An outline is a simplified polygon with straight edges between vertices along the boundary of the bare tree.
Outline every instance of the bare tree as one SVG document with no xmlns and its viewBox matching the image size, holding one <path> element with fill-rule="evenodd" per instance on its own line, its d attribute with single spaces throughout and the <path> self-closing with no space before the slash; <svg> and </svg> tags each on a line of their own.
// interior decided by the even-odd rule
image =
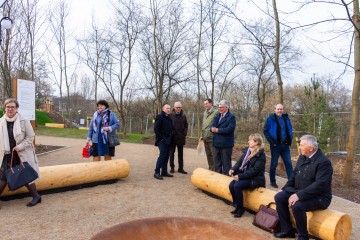
<svg viewBox="0 0 360 240">
<path fill-rule="evenodd" d="M 57 47 L 58 52 L 55 55 L 53 49 L 49 48 L 48 51 L 49 61 L 53 64 L 50 64 L 51 69 L 54 82 L 55 82 L 59 89 L 61 102 L 63 103 L 63 87 L 65 82 L 66 93 L 67 99 L 66 104 L 66 108 L 68 116 L 71 117 L 70 111 L 71 107 L 71 97 L 70 99 L 71 91 L 71 87 L 72 81 L 76 78 L 75 73 L 76 67 L 78 63 L 76 63 L 72 70 L 72 72 L 68 60 L 69 53 L 73 50 L 69 45 L 68 40 L 71 35 L 72 34 L 67 32 L 66 20 L 68 19 L 70 12 L 70 8 L 68 4 L 67 0 L 60 0 L 55 3 L 54 7 L 49 13 L 48 19 L 50 23 L 50 29 L 53 35 L 53 38 Z M 63 105 L 62 107 L 62 113 L 63 111 Z"/>
<path fill-rule="evenodd" d="M 141 48 L 144 58 L 142 62 L 144 65 L 142 67 L 148 82 L 147 88 L 152 91 L 155 98 L 155 112 L 160 112 L 162 104 L 168 101 L 171 91 L 174 86 L 183 87 L 182 84 L 190 80 L 192 75 L 187 71 L 190 71 L 185 68 L 191 64 L 187 54 L 186 46 L 188 42 L 188 29 L 189 25 L 184 19 L 183 8 L 179 0 L 160 1 L 154 0 L 150 0 L 150 8 L 151 16 L 149 20 L 149 24 L 141 39 Z M 151 77 L 145 73 L 151 69 Z"/>
<path fill-rule="evenodd" d="M 350 125 L 349 130 L 349 136 L 347 146 L 347 151 L 346 162 L 343 176 L 342 183 L 343 184 L 348 186 L 352 184 L 353 169 L 355 158 L 354 153 L 357 149 L 359 139 L 360 131 L 360 74 L 360 20 L 359 5 L 359 1 L 357 0 L 352 1 L 353 5 L 353 15 L 351 18 L 348 9 L 348 4 L 343 0 L 341 1 L 348 12 L 349 20 L 354 28 L 354 81 L 352 95 L 352 116 Z"/>
<path fill-rule="evenodd" d="M 281 45 L 280 38 L 280 24 L 278 12 L 276 2 L 276 0 L 272 0 L 273 10 L 275 21 L 275 37 L 276 37 L 274 57 L 274 67 L 276 74 L 277 81 L 278 87 L 278 103 L 283 103 L 283 85 L 280 68 L 280 60 L 279 62 L 280 54 L 280 43 Z"/>
<path fill-rule="evenodd" d="M 77 42 L 79 47 L 79 51 L 78 56 L 80 60 L 86 64 L 86 65 L 91 71 L 93 73 L 94 93 L 95 102 L 97 102 L 98 97 L 98 93 L 99 77 L 104 76 L 104 72 L 106 67 L 106 63 L 108 56 L 109 42 L 105 38 L 110 29 L 103 28 L 97 25 L 96 21 L 94 16 L 92 16 L 92 22 L 91 29 L 82 39 L 78 39 Z"/>
</svg>

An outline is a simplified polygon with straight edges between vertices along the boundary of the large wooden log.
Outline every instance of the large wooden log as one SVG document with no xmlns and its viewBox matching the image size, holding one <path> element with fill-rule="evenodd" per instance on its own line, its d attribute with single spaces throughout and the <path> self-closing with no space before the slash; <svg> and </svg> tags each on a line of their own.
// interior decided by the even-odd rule
<svg viewBox="0 0 360 240">
<path fill-rule="evenodd" d="M 129 163 L 124 159 L 115 160 L 92 162 L 88 162 L 71 164 L 59 165 L 40 167 L 40 179 L 36 181 L 36 186 L 39 191 L 59 188 L 79 185 L 88 183 L 99 182 L 103 181 L 116 179 L 125 178 L 129 175 L 130 169 Z M 12 192 L 7 187 L 1 196 L 18 194 L 28 192 L 28 190 L 24 187 Z"/>
<path fill-rule="evenodd" d="M 316 237 L 327 240 L 343 240 L 350 239 L 352 228 L 352 221 L 350 215 L 330 209 L 308 212 L 307 214 L 308 226 L 308 230 L 310 234 Z M 227 200 L 232 201 L 232 198 L 228 186 L 232 179 L 233 178 L 202 168 L 196 168 L 191 177 L 192 184 L 201 189 Z M 244 191 L 244 207 L 257 212 L 261 204 L 266 205 L 270 202 L 273 202 L 276 192 L 272 190 L 264 188 L 259 188 L 252 191 Z"/>
</svg>

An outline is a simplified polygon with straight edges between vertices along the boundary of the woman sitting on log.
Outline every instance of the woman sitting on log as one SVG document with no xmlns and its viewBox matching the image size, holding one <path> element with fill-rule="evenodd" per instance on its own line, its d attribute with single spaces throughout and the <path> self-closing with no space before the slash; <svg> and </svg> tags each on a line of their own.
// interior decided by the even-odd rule
<svg viewBox="0 0 360 240">
<path fill-rule="evenodd" d="M 231 211 L 235 218 L 241 217 L 245 211 L 243 207 L 243 194 L 242 190 L 247 189 L 251 190 L 260 187 L 265 187 L 265 170 L 266 156 L 264 152 L 263 139 L 260 134 L 256 133 L 249 136 L 248 146 L 242 150 L 243 153 L 241 157 L 236 163 L 229 171 L 229 174 L 233 179 L 229 185 L 229 189 L 231 193 L 235 207 L 235 210 Z"/>
</svg>

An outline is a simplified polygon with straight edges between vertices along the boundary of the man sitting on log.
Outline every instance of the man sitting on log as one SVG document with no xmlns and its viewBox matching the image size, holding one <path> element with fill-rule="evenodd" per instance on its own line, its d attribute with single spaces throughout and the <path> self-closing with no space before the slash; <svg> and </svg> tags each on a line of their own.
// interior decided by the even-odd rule
<svg viewBox="0 0 360 240">
<path fill-rule="evenodd" d="M 299 240 L 306 240 L 310 238 L 307 229 L 307 219 L 306 212 L 322 209 L 326 209 L 330 204 L 332 197 L 331 185 L 333 170 L 330 160 L 318 149 L 318 145 L 316 137 L 309 135 L 305 135 L 300 138 L 300 146 L 301 154 L 298 159 L 296 166 L 290 178 L 280 192 L 275 195 L 275 200 L 280 221 L 281 231 L 273 234 L 277 238 L 295 238 L 295 229 L 293 229 L 290 217 L 289 205 L 291 207 L 296 223 L 296 228 Z"/>
</svg>

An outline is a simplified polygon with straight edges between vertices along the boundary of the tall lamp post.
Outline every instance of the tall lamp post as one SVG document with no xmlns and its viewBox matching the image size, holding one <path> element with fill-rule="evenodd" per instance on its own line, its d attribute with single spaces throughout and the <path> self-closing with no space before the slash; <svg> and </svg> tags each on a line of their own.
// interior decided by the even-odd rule
<svg viewBox="0 0 360 240">
<path fill-rule="evenodd" d="M 3 17 L 2 19 L 1 17 L 0 24 L 0 44 L 2 40 L 2 28 L 7 29 L 5 30 L 11 29 L 12 25 L 12 20 L 8 17 Z M 2 8 L 7 1 L 8 0 L 0 0 L 0 8 Z"/>
</svg>

